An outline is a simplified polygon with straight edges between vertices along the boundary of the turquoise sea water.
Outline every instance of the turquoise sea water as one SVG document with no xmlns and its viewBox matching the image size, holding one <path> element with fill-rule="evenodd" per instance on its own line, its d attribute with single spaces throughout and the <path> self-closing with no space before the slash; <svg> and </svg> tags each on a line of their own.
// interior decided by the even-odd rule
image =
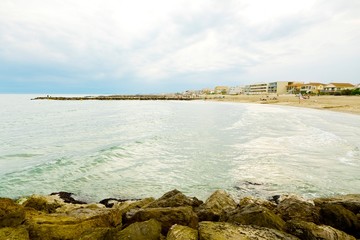
<svg viewBox="0 0 360 240">
<path fill-rule="evenodd" d="M 201 101 L 184 102 L 178 101 L 31 101 L 32 95 L 0 95 L 0 197 L 16 197 L 35 193 L 46 194 L 57 191 L 74 192 L 78 198 L 89 201 L 97 201 L 109 197 L 129 198 L 158 197 L 167 191 L 176 188 L 188 195 L 204 199 L 217 189 L 224 189 L 236 196 L 251 195 L 265 197 L 277 194 L 294 193 L 309 197 L 348 193 L 360 193 L 360 116 L 356 115 L 291 107 L 251 104 L 207 102 Z"/>
</svg>

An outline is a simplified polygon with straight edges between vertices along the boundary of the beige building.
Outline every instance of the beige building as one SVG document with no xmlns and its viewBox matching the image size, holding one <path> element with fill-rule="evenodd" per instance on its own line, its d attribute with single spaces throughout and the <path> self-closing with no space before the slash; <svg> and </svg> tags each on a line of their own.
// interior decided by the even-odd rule
<svg viewBox="0 0 360 240">
<path fill-rule="evenodd" d="M 279 81 L 275 82 L 270 82 L 268 85 L 268 93 L 271 94 L 285 94 L 287 91 L 287 87 L 289 82 L 282 81 Z"/>
<path fill-rule="evenodd" d="M 303 93 L 314 93 L 318 94 L 320 92 L 324 90 L 324 88 L 325 84 L 319 83 L 306 83 L 308 84 L 303 84 L 300 89 L 300 92 Z"/>
<path fill-rule="evenodd" d="M 268 84 L 266 83 L 259 83 L 255 84 L 252 84 L 245 87 L 245 88 L 247 91 L 246 93 L 251 95 L 260 94 L 267 94 L 268 88 Z"/>
<path fill-rule="evenodd" d="M 323 91 L 327 93 L 332 93 L 339 92 L 343 90 L 351 89 L 355 89 L 355 86 L 353 84 L 347 83 L 331 83 L 324 86 L 324 90 Z"/>
</svg>

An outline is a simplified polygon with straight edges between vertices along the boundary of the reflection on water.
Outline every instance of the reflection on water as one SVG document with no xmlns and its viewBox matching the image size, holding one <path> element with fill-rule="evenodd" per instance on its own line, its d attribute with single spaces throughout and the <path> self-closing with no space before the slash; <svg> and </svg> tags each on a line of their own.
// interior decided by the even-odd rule
<svg viewBox="0 0 360 240">
<path fill-rule="evenodd" d="M 204 199 L 217 189 L 224 189 L 236 196 L 253 195 L 264 197 L 285 193 L 295 193 L 307 196 L 321 196 L 342 193 L 360 192 L 360 116 L 330 112 L 278 106 L 205 102 L 109 101 L 29 101 L 31 97 L 22 95 L 1 95 L 0 107 L 3 113 L 0 117 L 0 138 L 2 142 L 0 146 L 0 196 L 14 197 L 35 193 L 46 194 L 57 191 L 70 191 L 88 200 L 98 200 L 108 197 L 139 198 L 147 196 L 157 197 L 167 191 L 176 188 L 189 195 L 193 195 Z"/>
</svg>

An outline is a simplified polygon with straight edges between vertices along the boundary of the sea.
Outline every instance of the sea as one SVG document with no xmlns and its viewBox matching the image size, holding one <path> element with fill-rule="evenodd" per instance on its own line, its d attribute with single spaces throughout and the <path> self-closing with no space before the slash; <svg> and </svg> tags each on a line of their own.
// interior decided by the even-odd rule
<svg viewBox="0 0 360 240">
<path fill-rule="evenodd" d="M 32 100 L 33 95 L 4 95 L 0 96 L 0 197 L 17 198 L 34 194 L 48 194 L 61 191 L 72 192 L 77 199 L 93 202 L 108 198 L 135 199 L 147 197 L 159 197 L 167 191 L 177 189 L 188 195 L 204 200 L 217 189 L 225 190 L 235 197 L 251 196 L 265 198 L 275 195 L 295 194 L 308 198 L 354 193 L 360 193 L 360 115 L 294 107 L 262 104 L 197 101 L 77 101 Z"/>
</svg>

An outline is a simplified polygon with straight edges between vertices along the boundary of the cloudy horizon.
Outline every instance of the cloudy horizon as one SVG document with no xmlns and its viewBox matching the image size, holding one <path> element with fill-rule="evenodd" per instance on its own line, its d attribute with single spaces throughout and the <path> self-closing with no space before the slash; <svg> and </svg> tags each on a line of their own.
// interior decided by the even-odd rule
<svg viewBox="0 0 360 240">
<path fill-rule="evenodd" d="M 319 82 L 325 83 L 338 82 L 360 83 L 360 1 L 356 0 L 314 0 L 295 1 L 281 0 L 252 0 L 199 1 L 180 0 L 170 1 L 160 0 L 146 1 L 142 0 L 124 1 L 79 0 L 75 1 L 65 0 L 1 0 L 0 5 L 0 93 L 145 93 L 178 92 L 190 89 L 200 89 L 221 85 L 236 86 L 261 82 L 284 81 Z"/>
</svg>

